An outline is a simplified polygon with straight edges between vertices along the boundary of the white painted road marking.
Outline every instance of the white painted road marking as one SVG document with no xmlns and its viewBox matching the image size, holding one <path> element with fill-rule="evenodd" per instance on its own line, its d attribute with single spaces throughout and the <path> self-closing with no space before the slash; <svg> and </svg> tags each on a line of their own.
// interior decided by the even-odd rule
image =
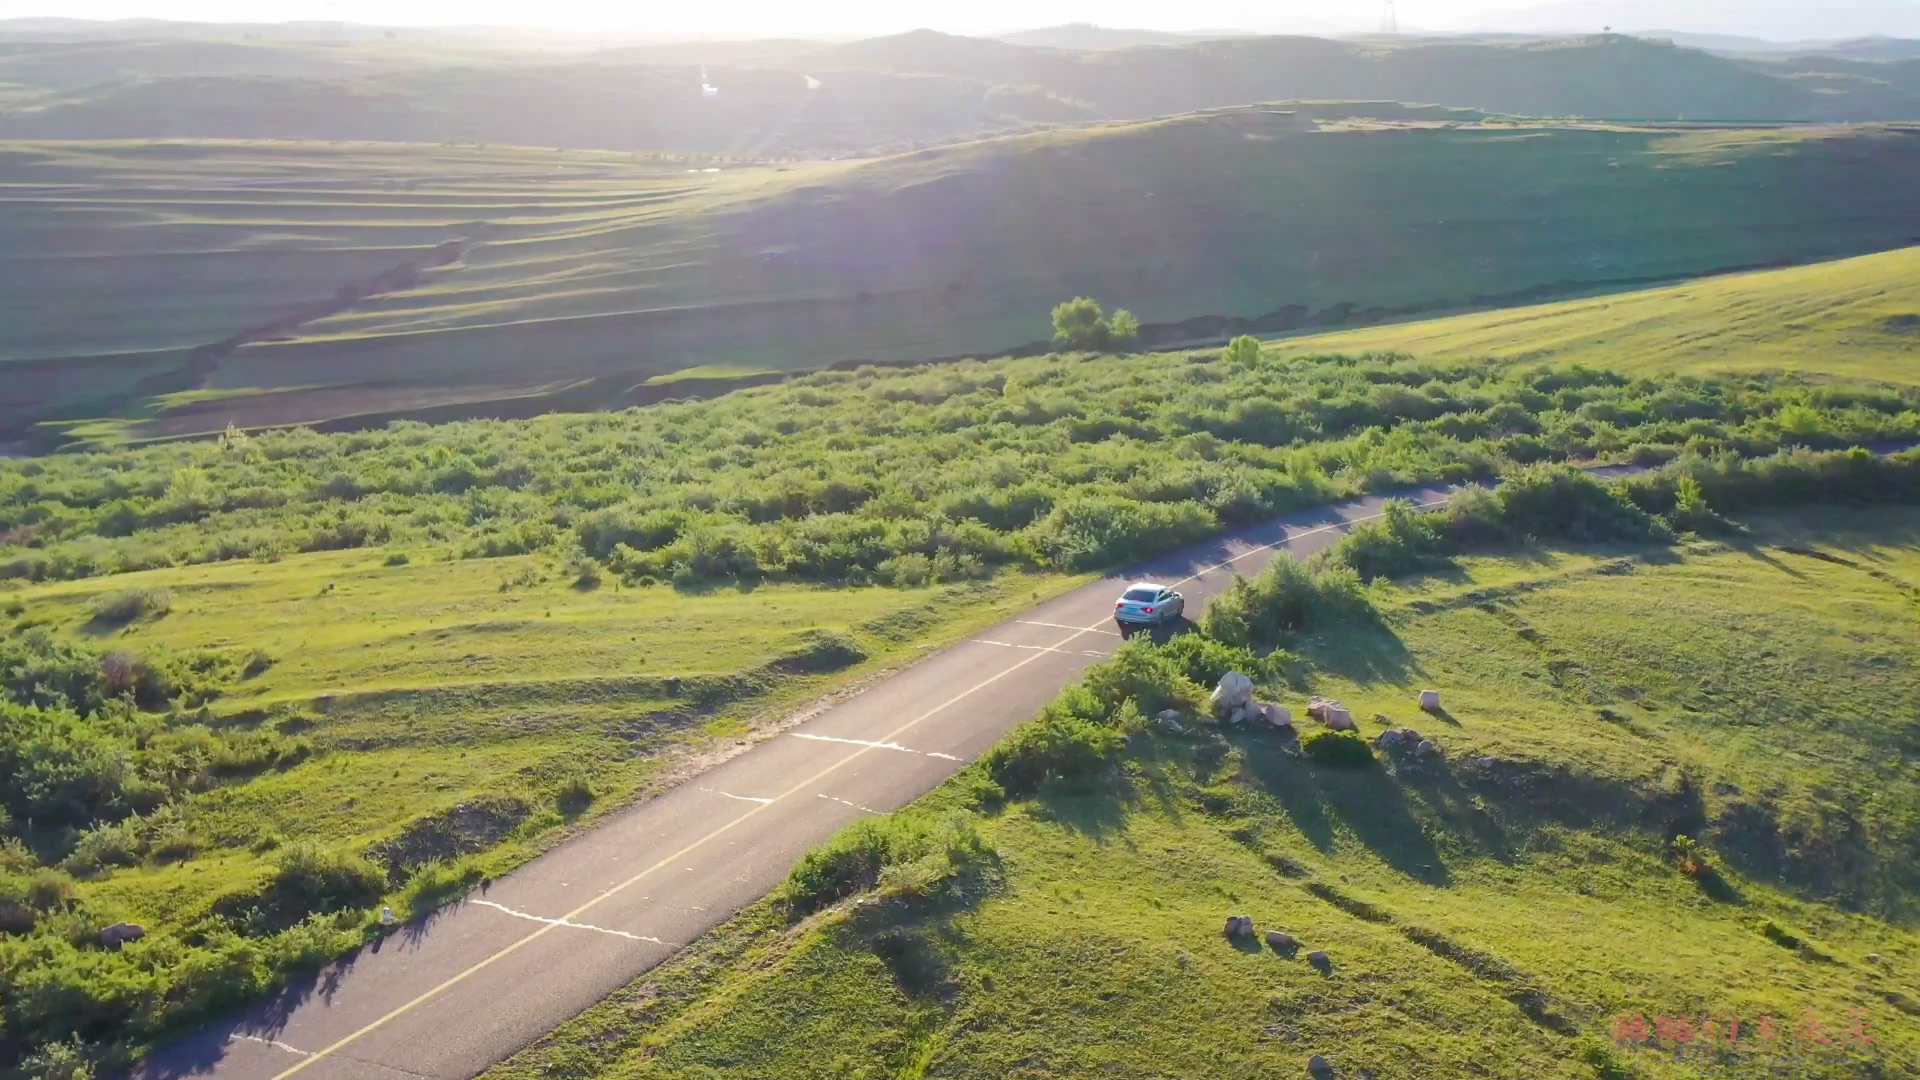
<svg viewBox="0 0 1920 1080">
<path fill-rule="evenodd" d="M 700 791 L 719 795 L 732 800 L 761 804 L 763 805 L 772 803 L 774 799 L 768 798 L 741 796 L 711 788 L 701 787 Z"/>
<path fill-rule="evenodd" d="M 313 1056 L 311 1053 L 276 1040 L 252 1035 L 235 1034 L 229 1036 L 229 1041 L 247 1041 L 272 1047 L 304 1058 Z"/>
<path fill-rule="evenodd" d="M 818 798 L 842 804 L 869 814 L 879 815 L 883 813 L 847 800 L 828 795 L 820 792 Z"/>
<path fill-rule="evenodd" d="M 1056 629 L 1087 631 L 1118 637 L 1125 637 L 1119 631 L 1100 628 L 1083 628 L 1049 622 L 1026 620 L 1015 620 L 1018 624 Z"/>
<path fill-rule="evenodd" d="M 1091 650 L 1070 650 L 1047 646 L 1017 644 L 985 639 L 968 639 L 974 643 L 1007 648 L 1099 658 L 1107 658 L 1112 654 Z"/>
<path fill-rule="evenodd" d="M 790 732 L 792 737 L 813 741 L 827 742 L 852 745 L 875 749 L 883 749 L 912 754 L 918 754 L 919 752 L 890 741 L 872 741 L 800 732 Z"/>
<path fill-rule="evenodd" d="M 514 917 L 551 926 L 586 930 L 658 945 L 670 944 L 657 938 L 575 922 L 565 917 L 555 919 L 547 918 L 516 910 L 488 900 L 474 900 L 473 903 L 500 911 Z"/>
</svg>

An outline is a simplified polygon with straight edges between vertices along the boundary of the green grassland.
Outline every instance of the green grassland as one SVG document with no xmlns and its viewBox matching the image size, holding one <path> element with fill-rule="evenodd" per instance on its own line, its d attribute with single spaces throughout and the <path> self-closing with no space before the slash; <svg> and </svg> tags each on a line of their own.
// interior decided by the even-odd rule
<svg viewBox="0 0 1920 1080">
<path fill-rule="evenodd" d="M 1007 351 L 1042 339 L 1051 303 L 1077 293 L 1136 311 L 1149 343 L 1341 325 L 1745 267 L 1859 254 L 1920 236 L 1920 212 L 1907 194 L 1920 144 L 1900 128 L 1685 131 L 1539 123 L 1336 123 L 1320 131 L 1275 133 L 1230 113 L 1048 131 L 869 160 L 755 166 L 587 153 L 304 143 L 8 144 L 0 232 L 29 254 L 8 261 L 0 354 L 14 359 L 3 405 L 13 434 L 104 441 L 396 413 L 544 394 L 588 378 L 606 380 L 602 403 L 627 403 L 626 388 L 683 367 L 805 370 L 869 358 L 905 360 Z M 302 308 L 399 266 L 406 272 L 321 311 Z M 167 394 L 212 389 L 221 396 L 184 402 Z"/>
<path fill-rule="evenodd" d="M 1451 361 L 1472 358 L 1594 364 L 1635 372 L 1788 370 L 1902 383 L 1920 380 L 1920 249 L 1909 249 L 1815 265 L 1711 278 L 1672 286 L 1593 298 L 1294 338 L 1283 347 L 1304 353 L 1392 351 Z"/>
<path fill-rule="evenodd" d="M 414 908 L 527 856 L 590 806 L 614 806 L 664 779 L 676 761 L 752 730 L 753 720 L 1012 611 L 1096 571 L 1296 508 L 1419 482 L 1493 476 L 1536 461 L 1678 461 L 1720 492 L 1729 462 L 1798 445 L 1836 448 L 1920 435 L 1916 390 L 1772 376 L 1630 378 L 1599 370 L 1344 356 L 1284 357 L 1276 350 L 1239 360 L 1203 353 L 1031 357 L 920 368 L 822 372 L 709 400 L 598 414 L 324 434 L 295 430 L 0 462 L 0 762 L 7 813 L 0 821 L 0 976 L 9 1052 L 74 1032 L 122 1050 L 352 946 L 380 901 Z M 1842 455 L 1809 480 L 1788 468 L 1756 482 L 1896 500 L 1912 489 L 1901 471 L 1876 479 Z M 132 954 L 99 948 L 99 928 L 129 916 L 154 929 L 154 946 Z M 1805 742 L 1852 769 L 1851 740 Z"/>
<path fill-rule="evenodd" d="M 1443 762 L 1423 766 L 1385 752 L 1359 770 L 1316 763 L 1261 733 L 1133 727 L 1117 774 L 1054 783 L 1000 806 L 978 767 L 900 815 L 978 840 L 881 873 L 878 893 L 801 918 L 776 897 L 493 1072 L 490 1077 L 1245 1077 L 1305 1074 L 1308 1055 L 1325 1054 L 1338 1076 L 1677 1077 L 1703 1074 L 1659 1049 L 1614 1044 L 1615 1016 L 1739 1020 L 1745 1048 L 1704 1075 L 1752 1075 L 1763 1015 L 1812 1057 L 1793 1076 L 1908 1075 L 1920 1066 L 1920 948 L 1910 859 L 1920 838 L 1920 784 L 1911 753 L 1920 689 L 1914 599 L 1920 576 L 1920 514 L 1827 507 L 1752 519 L 1744 536 L 1670 546 L 1549 544 L 1459 559 L 1443 572 L 1370 587 L 1379 622 L 1330 624 L 1293 640 L 1292 682 L 1267 687 L 1301 716 L 1308 692 L 1342 698 L 1368 735 L 1410 724 L 1444 748 Z M 1299 940 L 1299 954 L 1223 939 L 1224 917 L 1244 913 Z M 1695 835 L 1715 870 L 1695 881 L 1676 870 L 1667 836 Z M 1422 715 L 1415 695 L 1441 687 L 1446 715 Z M 1306 962 L 1310 950 L 1327 950 L 1326 974 Z M 952 888 L 937 883 L 972 852 Z"/>
</svg>

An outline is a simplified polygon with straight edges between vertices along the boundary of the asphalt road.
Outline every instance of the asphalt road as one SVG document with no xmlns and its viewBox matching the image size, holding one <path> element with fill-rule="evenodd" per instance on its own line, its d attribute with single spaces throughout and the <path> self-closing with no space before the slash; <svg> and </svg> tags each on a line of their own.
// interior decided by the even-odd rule
<svg viewBox="0 0 1920 1080">
<path fill-rule="evenodd" d="M 280 996 L 162 1051 L 135 1075 L 145 1080 L 193 1076 L 233 1080 L 388 1080 L 409 1077 L 467 1080 L 581 1012 L 778 885 L 801 854 L 862 816 L 896 809 L 933 788 L 1037 711 L 1071 680 L 1121 644 L 1110 615 L 1123 584 L 1143 579 L 1176 585 L 1194 614 L 1237 575 L 1258 572 L 1280 548 L 1304 556 L 1334 543 L 1348 525 L 1381 515 L 1382 498 L 1371 498 L 1236 531 L 1073 591 L 935 654 L 812 719 L 649 801 L 635 806 L 420 923 L 412 924 Z M 1448 488 L 1402 493 L 1420 504 L 1439 501 Z"/>
</svg>

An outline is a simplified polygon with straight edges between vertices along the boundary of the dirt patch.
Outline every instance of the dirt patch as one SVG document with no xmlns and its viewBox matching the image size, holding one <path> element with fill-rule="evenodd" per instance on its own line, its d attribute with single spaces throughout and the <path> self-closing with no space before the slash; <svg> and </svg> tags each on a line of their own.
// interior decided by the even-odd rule
<svg viewBox="0 0 1920 1080">
<path fill-rule="evenodd" d="M 418 867 L 437 861 L 447 861 L 486 850 L 501 842 L 533 812 L 529 803 L 516 797 L 487 796 L 461 803 L 439 814 L 417 819 L 391 839 L 373 845 L 367 852 L 369 858 L 384 868 L 390 880 L 398 883 Z"/>
<path fill-rule="evenodd" d="M 1920 314 L 1910 313 L 1905 313 L 1889 316 L 1882 320 L 1882 328 L 1892 333 L 1912 335 L 1920 335 Z"/>
</svg>

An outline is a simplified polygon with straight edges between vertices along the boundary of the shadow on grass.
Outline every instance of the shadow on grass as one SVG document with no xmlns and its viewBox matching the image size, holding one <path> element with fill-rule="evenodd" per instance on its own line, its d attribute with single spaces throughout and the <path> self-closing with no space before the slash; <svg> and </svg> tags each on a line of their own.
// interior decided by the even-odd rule
<svg viewBox="0 0 1920 1080">
<path fill-rule="evenodd" d="M 1239 740 L 1247 775 L 1281 804 L 1302 834 L 1321 852 L 1332 851 L 1337 820 L 1387 864 L 1402 873 L 1431 885 L 1447 886 L 1452 878 L 1439 852 L 1421 826 L 1399 782 L 1376 763 L 1349 769 L 1314 764 L 1265 740 L 1250 737 Z"/>
<path fill-rule="evenodd" d="M 1729 546 L 1734 550 L 1752 559 L 1795 579 L 1803 580 L 1807 577 L 1803 572 L 1791 566 L 1767 552 L 1763 546 L 1754 542 L 1741 540 L 1729 542 Z"/>
<path fill-rule="evenodd" d="M 1029 814 L 1036 820 L 1060 825 L 1103 845 L 1125 837 L 1127 830 L 1127 813 L 1139 797 L 1132 785 L 1122 782 L 1081 781 L 1069 782 L 1056 780 L 1046 784 L 1030 804 Z"/>
<path fill-rule="evenodd" d="M 1430 761 L 1400 770 L 1397 775 L 1406 790 L 1453 834 L 1470 836 L 1481 851 L 1503 862 L 1509 861 L 1515 856 L 1507 830 L 1499 820 L 1480 806 L 1443 761 Z"/>
<path fill-rule="evenodd" d="M 1409 682 L 1422 671 L 1400 637 L 1386 624 L 1379 622 L 1355 623 L 1299 640 L 1291 649 L 1319 671 L 1345 678 L 1362 687 L 1384 684 L 1399 685 Z"/>
</svg>

